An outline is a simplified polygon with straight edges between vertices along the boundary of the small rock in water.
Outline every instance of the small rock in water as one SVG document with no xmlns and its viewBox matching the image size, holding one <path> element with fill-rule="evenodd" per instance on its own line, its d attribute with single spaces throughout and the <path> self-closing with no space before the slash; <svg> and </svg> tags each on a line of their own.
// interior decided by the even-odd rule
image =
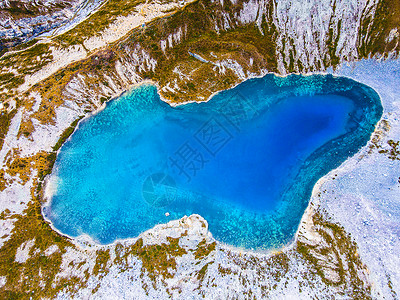
<svg viewBox="0 0 400 300">
<path fill-rule="evenodd" d="M 167 217 L 171 214 L 168 212 L 166 212 L 165 215 Z"/>
</svg>

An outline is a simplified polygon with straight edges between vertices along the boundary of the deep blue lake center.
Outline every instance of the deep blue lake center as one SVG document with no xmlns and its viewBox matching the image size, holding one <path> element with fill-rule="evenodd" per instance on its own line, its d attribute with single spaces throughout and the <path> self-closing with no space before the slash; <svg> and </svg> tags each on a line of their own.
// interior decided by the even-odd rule
<svg viewBox="0 0 400 300">
<path fill-rule="evenodd" d="M 382 109 L 378 95 L 371 88 L 346 78 L 319 75 L 307 76 L 293 75 L 284 77 L 268 76 L 249 80 L 232 89 L 218 93 L 209 102 L 188 104 L 172 107 L 161 101 L 154 86 L 142 85 L 110 102 L 104 110 L 80 123 L 79 127 L 60 150 L 50 181 L 55 187 L 49 207 L 44 207 L 44 213 L 61 232 L 73 236 L 87 234 L 100 243 L 109 243 L 121 238 L 135 237 L 155 225 L 195 213 L 200 214 L 209 222 L 209 229 L 217 240 L 236 246 L 255 249 L 266 249 L 283 245 L 292 240 L 310 197 L 315 182 L 357 152 L 368 140 L 382 114 Z"/>
</svg>

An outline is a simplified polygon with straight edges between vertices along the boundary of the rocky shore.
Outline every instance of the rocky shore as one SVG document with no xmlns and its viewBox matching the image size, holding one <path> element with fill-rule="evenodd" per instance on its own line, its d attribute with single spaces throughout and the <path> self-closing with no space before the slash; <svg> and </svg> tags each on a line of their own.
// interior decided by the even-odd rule
<svg viewBox="0 0 400 300">
<path fill-rule="evenodd" d="M 141 11 L 127 11 L 123 19 L 115 17 L 96 39 L 85 25 L 97 18 L 95 13 L 73 29 L 44 43 L 38 43 L 22 49 L 17 53 L 5 53 L 0 60 L 0 72 L 2 111 L 0 193 L 0 296 L 26 298 L 30 296 L 66 299 L 74 296 L 78 298 L 126 297 L 223 298 L 267 297 L 272 299 L 291 296 L 295 298 L 396 298 L 400 292 L 399 260 L 396 251 L 399 247 L 398 210 L 400 183 L 399 165 L 400 109 L 398 93 L 400 64 L 398 58 L 399 38 L 394 20 L 380 1 L 288 1 L 223 3 L 198 0 L 183 7 L 180 2 L 148 4 L 160 13 L 149 12 L 143 28 Z M 190 216 L 149 230 L 136 239 L 120 241 L 108 246 L 100 246 L 85 238 L 73 240 L 60 236 L 41 216 L 44 178 L 51 171 L 58 149 L 73 131 L 78 119 L 101 107 L 105 102 L 145 79 L 152 79 L 158 86 L 161 95 L 168 103 L 205 100 L 216 91 L 228 88 L 250 77 L 262 75 L 268 72 L 275 72 L 282 75 L 293 72 L 327 72 L 352 78 L 375 88 L 382 100 L 384 115 L 367 146 L 317 183 L 294 242 L 283 249 L 262 254 L 232 248 L 214 241 L 207 229 L 207 222 L 199 216 Z M 133 25 L 129 31 L 119 28 L 127 19 Z M 109 32 L 115 25 L 118 32 L 109 39 Z M 373 25 L 380 17 L 381 23 Z"/>
</svg>

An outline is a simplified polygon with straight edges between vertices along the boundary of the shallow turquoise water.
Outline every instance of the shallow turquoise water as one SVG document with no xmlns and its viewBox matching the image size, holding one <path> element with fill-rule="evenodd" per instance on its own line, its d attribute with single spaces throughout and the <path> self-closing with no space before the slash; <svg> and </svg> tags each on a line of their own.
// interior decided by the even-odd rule
<svg viewBox="0 0 400 300">
<path fill-rule="evenodd" d="M 157 224 L 195 213 L 202 215 L 209 223 L 209 229 L 217 240 L 233 245 L 256 249 L 278 247 L 292 240 L 316 181 L 365 145 L 382 113 L 379 97 L 371 88 L 348 79 L 317 75 L 307 77 L 294 75 L 283 78 L 268 75 L 263 78 L 249 80 L 231 90 L 221 92 L 206 103 L 193 103 L 173 108 L 161 101 L 154 86 L 148 85 L 141 86 L 113 101 L 100 113 L 81 122 L 78 129 L 64 145 L 59 153 L 52 176 L 57 179 L 57 189 L 44 213 L 61 232 L 75 237 L 85 232 L 101 243 L 109 243 L 119 238 L 135 237 Z"/>
</svg>

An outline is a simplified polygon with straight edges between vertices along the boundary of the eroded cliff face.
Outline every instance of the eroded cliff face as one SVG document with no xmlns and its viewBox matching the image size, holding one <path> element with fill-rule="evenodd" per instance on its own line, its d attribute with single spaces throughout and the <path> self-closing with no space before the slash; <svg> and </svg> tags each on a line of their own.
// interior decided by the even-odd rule
<svg viewBox="0 0 400 300">
<path fill-rule="evenodd" d="M 71 26 L 83 19 L 93 10 L 97 8 L 103 0 L 41 0 L 37 1 L 27 0 L 19 1 L 9 0 L 5 0 L 0 3 L 0 51 L 4 48 L 9 48 L 25 42 L 46 32 L 55 31 L 61 27 L 66 27 Z"/>
<path fill-rule="evenodd" d="M 323 71 L 327 68 L 344 62 L 375 55 L 396 57 L 400 51 L 397 14 L 383 14 L 391 4 L 368 0 L 362 1 L 347 0 L 337 1 L 280 1 L 218 2 L 199 0 L 172 14 L 167 14 L 171 10 L 175 10 L 182 4 L 177 2 L 136 4 L 137 11 L 124 11 L 124 16 L 111 16 L 109 23 L 96 14 L 72 30 L 49 41 L 36 43 L 27 49 L 6 53 L 3 58 L 0 79 L 3 83 L 2 98 L 7 100 L 14 95 L 23 93 L 39 83 L 44 87 L 55 75 L 72 84 L 80 81 L 80 87 L 85 93 L 90 84 L 96 83 L 100 88 L 95 93 L 97 99 L 112 97 L 143 79 L 151 79 L 159 85 L 162 97 L 171 102 L 203 101 L 217 91 L 228 88 L 250 77 L 263 75 L 268 72 L 280 73 Z M 105 79 L 105 72 L 112 81 L 111 90 L 101 86 L 110 80 Z M 98 59 L 97 67 L 88 69 L 88 60 Z M 110 53 L 103 68 L 103 52 Z M 65 84 L 58 86 L 51 86 L 62 92 L 65 88 Z M 76 61 L 82 61 L 72 69 L 68 65 Z M 375 12 L 382 18 L 379 22 L 374 19 Z M 398 5 L 394 2 L 392 11 L 396 11 Z M 94 29 L 100 23 L 99 32 Z M 81 76 L 92 78 L 85 81 Z M 75 99 L 80 99 L 82 95 L 76 95 Z M 105 13 L 101 10 L 98 15 Z"/>
<path fill-rule="evenodd" d="M 158 84 L 160 95 L 172 105 L 189 101 L 203 101 L 219 90 L 229 88 L 248 78 L 269 73 L 314 72 L 369 56 L 397 57 L 400 49 L 399 36 L 400 25 L 397 12 L 399 7 L 396 1 L 347 0 L 303 1 L 272 0 L 268 1 L 219 1 L 199 0 L 192 3 L 176 2 L 137 2 L 109 0 L 101 9 L 69 31 L 51 39 L 36 41 L 8 51 L 0 59 L 0 96 L 2 100 L 0 152 L 2 167 L 0 174 L 1 203 L 0 264 L 0 295 L 26 297 L 32 294 L 51 297 L 58 295 L 86 297 L 93 293 L 101 297 L 110 292 L 109 286 L 116 285 L 116 296 L 143 296 L 155 297 L 163 295 L 185 298 L 189 295 L 207 296 L 210 291 L 217 297 L 239 297 L 244 294 L 259 297 L 278 297 L 284 294 L 291 294 L 296 297 L 316 297 L 323 294 L 327 297 L 340 294 L 356 298 L 369 298 L 373 292 L 367 269 L 357 254 L 357 246 L 341 226 L 329 220 L 329 212 L 320 210 L 317 199 L 307 211 L 295 243 L 281 252 L 264 255 L 233 250 L 217 243 L 208 235 L 206 222 L 199 217 L 190 217 L 164 227 L 152 230 L 137 239 L 102 247 L 83 241 L 72 241 L 55 233 L 41 215 L 44 178 L 51 171 L 58 149 L 73 130 L 80 118 L 100 108 L 107 101 L 147 78 Z M 168 226 L 179 228 L 180 236 L 172 236 Z M 232 291 L 231 285 L 240 286 L 239 292 Z M 125 288 L 131 284 L 130 295 Z M 158 237 L 146 243 L 150 236 Z"/>
</svg>

